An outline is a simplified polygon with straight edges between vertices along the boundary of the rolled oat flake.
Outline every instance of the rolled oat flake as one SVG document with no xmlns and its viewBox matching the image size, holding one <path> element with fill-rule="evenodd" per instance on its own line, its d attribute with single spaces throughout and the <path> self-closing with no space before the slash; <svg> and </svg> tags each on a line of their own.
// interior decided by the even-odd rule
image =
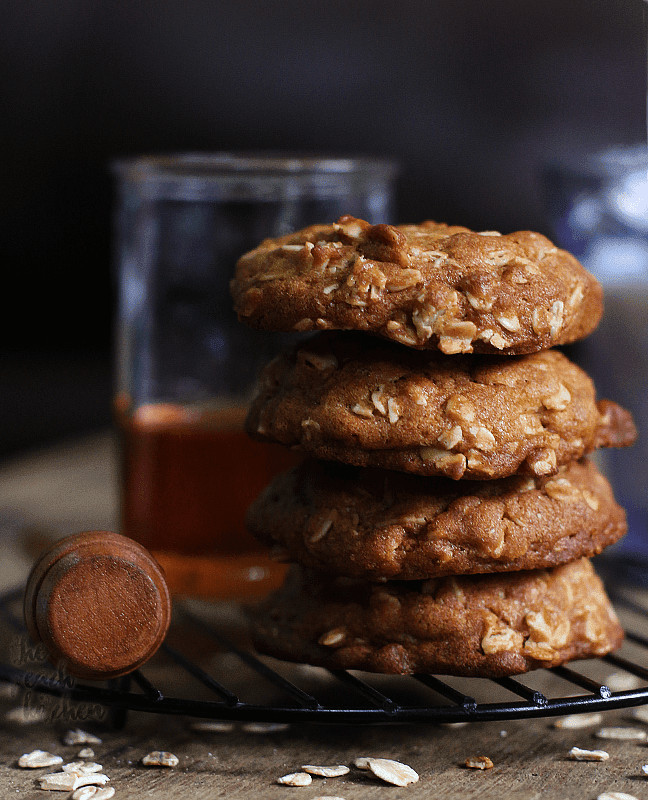
<svg viewBox="0 0 648 800">
<path fill-rule="evenodd" d="M 395 760 L 379 758 L 369 758 L 367 761 L 368 768 L 375 776 L 388 783 L 399 786 L 405 786 L 419 781 L 419 775 L 409 766 Z"/>
</svg>

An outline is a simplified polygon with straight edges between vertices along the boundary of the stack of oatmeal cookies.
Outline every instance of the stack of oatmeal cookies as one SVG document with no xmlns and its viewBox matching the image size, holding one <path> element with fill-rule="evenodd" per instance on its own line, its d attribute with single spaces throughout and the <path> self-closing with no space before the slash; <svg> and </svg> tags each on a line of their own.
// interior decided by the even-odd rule
<svg viewBox="0 0 648 800">
<path fill-rule="evenodd" d="M 630 414 L 611 401 L 597 400 L 590 378 L 555 347 L 583 338 L 596 327 L 602 312 L 601 286 L 573 257 L 536 232 L 504 235 L 429 222 L 418 225 L 374 225 L 346 216 L 335 224 L 314 226 L 263 244 L 240 259 L 232 287 L 238 317 L 256 328 L 321 332 L 268 364 L 248 418 L 249 434 L 303 451 L 309 458 L 273 481 L 249 509 L 248 524 L 252 533 L 294 563 L 284 586 L 257 611 L 253 633 L 258 650 L 280 657 L 333 668 L 352 668 L 385 672 L 501 676 L 609 652 L 620 645 L 623 633 L 589 558 L 624 535 L 627 523 L 607 481 L 584 456 L 599 447 L 631 445 L 636 435 Z"/>
</svg>

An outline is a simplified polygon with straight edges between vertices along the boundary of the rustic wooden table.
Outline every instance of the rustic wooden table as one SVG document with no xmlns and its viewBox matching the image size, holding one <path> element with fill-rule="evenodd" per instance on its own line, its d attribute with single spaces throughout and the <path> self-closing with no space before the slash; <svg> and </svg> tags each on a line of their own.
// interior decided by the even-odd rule
<svg viewBox="0 0 648 800">
<path fill-rule="evenodd" d="M 11 686 L 0 686 L 0 798 L 46 798 L 35 779 L 48 770 L 21 770 L 16 763 L 18 756 L 39 747 L 72 760 L 80 748 L 63 745 L 62 737 L 67 729 L 79 727 L 99 735 L 103 743 L 92 746 L 119 798 L 241 798 L 338 797 L 347 798 L 477 798 L 595 798 L 603 792 L 623 792 L 648 800 L 648 782 L 640 767 L 648 762 L 647 744 L 594 738 L 601 725 L 648 726 L 634 719 L 630 710 L 604 711 L 602 724 L 578 730 L 555 729 L 552 719 L 475 723 L 460 726 L 420 725 L 365 727 L 338 725 L 293 724 L 281 729 L 257 732 L 239 724 L 221 731 L 195 731 L 190 717 L 130 713 L 124 729 L 116 729 L 90 708 L 72 709 L 60 700 L 13 693 Z M 113 438 L 108 434 L 14 460 L 0 469 L 0 516 L 3 556 L 0 560 L 0 587 L 18 586 L 24 579 L 36 550 L 49 538 L 82 529 L 99 528 L 116 529 L 115 455 Z M 277 777 L 299 769 L 302 764 L 351 764 L 359 756 L 388 757 L 408 763 L 421 775 L 418 783 L 402 788 L 388 785 L 353 767 L 344 778 L 314 778 L 310 787 L 298 788 L 276 785 Z M 184 643 L 201 663 L 237 673 L 237 668 L 193 632 Z M 143 767 L 138 761 L 151 750 L 168 750 L 179 756 L 179 766 L 173 769 Z M 179 695 L 191 696 L 192 687 L 165 662 L 152 666 L 153 676 L 170 682 Z M 573 762 L 566 756 L 573 745 L 608 750 L 610 759 L 601 763 Z M 19 639 L 5 634 L 0 661 L 30 658 L 19 648 Z M 467 770 L 463 765 L 467 756 L 487 755 L 495 764 L 489 771 Z M 43 719 L 29 723 L 15 720 L 14 708 L 42 709 Z M 600 680 L 606 677 L 612 667 L 597 663 L 592 668 Z"/>
</svg>

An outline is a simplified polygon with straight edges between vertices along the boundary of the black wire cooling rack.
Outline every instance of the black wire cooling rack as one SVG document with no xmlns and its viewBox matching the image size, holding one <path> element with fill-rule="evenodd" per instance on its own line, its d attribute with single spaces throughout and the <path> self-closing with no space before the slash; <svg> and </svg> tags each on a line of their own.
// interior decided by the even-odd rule
<svg viewBox="0 0 648 800">
<path fill-rule="evenodd" d="M 196 660 L 171 643 L 168 636 L 157 657 L 171 663 L 175 669 L 157 672 L 190 678 L 196 691 L 179 693 L 151 676 L 153 662 L 123 678 L 103 683 L 77 683 L 44 669 L 30 669 L 10 663 L 0 663 L 0 680 L 13 683 L 23 690 L 105 708 L 114 725 L 123 726 L 128 711 L 178 715 L 215 720 L 362 724 L 409 723 L 443 723 L 540 717 L 634 706 L 648 702 L 648 637 L 633 629 L 648 610 L 630 590 L 616 590 L 613 584 L 607 587 L 626 623 L 626 643 L 620 656 L 616 654 L 511 678 L 469 680 L 470 693 L 462 687 L 466 680 L 423 674 L 408 676 L 378 676 L 367 673 L 297 667 L 271 659 L 259 658 L 251 649 L 234 641 L 221 627 L 192 608 L 190 603 L 176 602 L 171 632 L 180 629 L 189 641 L 198 635 L 231 663 L 236 663 L 234 674 L 246 669 L 252 677 L 252 700 Z M 1 641 L 26 636 L 20 610 L 22 589 L 0 596 L 0 625 L 5 629 Z M 605 668 L 627 678 L 628 688 L 615 691 L 590 674 Z M 552 691 L 532 687 L 539 675 Z M 640 569 L 638 576 L 645 581 L 648 570 Z"/>
</svg>

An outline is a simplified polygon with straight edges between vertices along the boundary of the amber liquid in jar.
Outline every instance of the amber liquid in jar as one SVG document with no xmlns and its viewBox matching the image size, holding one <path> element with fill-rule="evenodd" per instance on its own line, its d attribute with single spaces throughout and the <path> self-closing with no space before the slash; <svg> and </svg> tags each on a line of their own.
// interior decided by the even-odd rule
<svg viewBox="0 0 648 800">
<path fill-rule="evenodd" d="M 270 558 L 268 550 L 245 530 L 244 518 L 247 507 L 278 472 L 296 463 L 299 458 L 285 447 L 251 440 L 243 430 L 246 409 L 241 407 L 201 410 L 168 403 L 145 404 L 127 414 L 119 400 L 115 404 L 121 443 L 121 512 L 122 532 L 142 544 L 153 553 L 164 569 L 171 592 L 201 596 L 240 598 L 261 596 L 282 583 L 286 567 Z"/>
</svg>

